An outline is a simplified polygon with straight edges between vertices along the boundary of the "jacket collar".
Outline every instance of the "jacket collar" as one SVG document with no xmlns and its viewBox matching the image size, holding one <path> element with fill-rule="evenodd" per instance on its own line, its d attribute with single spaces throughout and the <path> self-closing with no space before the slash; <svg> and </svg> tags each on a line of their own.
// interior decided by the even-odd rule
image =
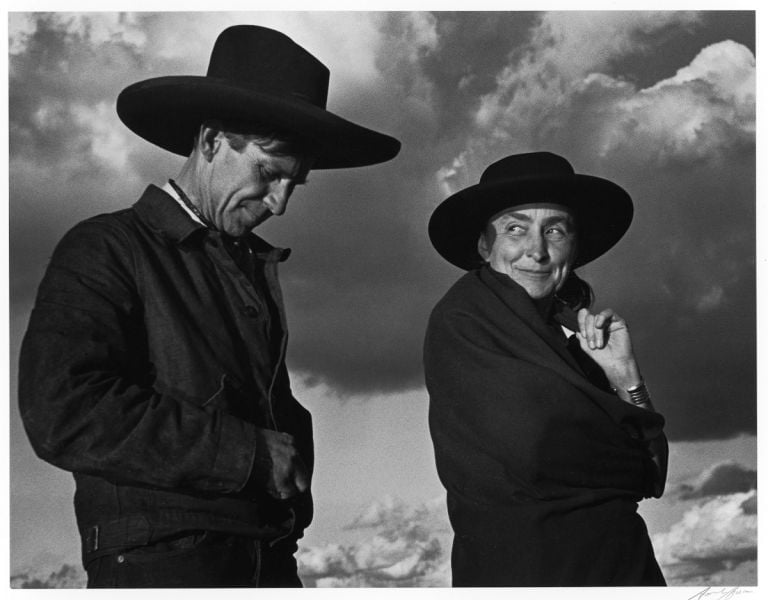
<svg viewBox="0 0 768 600">
<path fill-rule="evenodd" d="M 198 234 L 201 238 L 206 232 L 210 235 L 221 236 L 219 232 L 210 230 L 192 218 L 174 198 L 162 189 L 154 185 L 149 185 L 134 206 L 139 218 L 150 228 L 177 244 L 181 244 Z M 255 234 L 251 233 L 247 236 L 249 243 L 256 254 L 263 259 L 281 262 L 287 259 L 290 254 L 290 249 L 276 248 Z"/>
<path fill-rule="evenodd" d="M 154 185 L 149 185 L 144 192 L 139 200 L 134 204 L 134 208 L 141 219 L 146 225 L 176 243 L 181 243 L 188 239 L 193 233 L 206 229 L 203 225 L 194 221 L 172 197 L 160 188 Z"/>
</svg>

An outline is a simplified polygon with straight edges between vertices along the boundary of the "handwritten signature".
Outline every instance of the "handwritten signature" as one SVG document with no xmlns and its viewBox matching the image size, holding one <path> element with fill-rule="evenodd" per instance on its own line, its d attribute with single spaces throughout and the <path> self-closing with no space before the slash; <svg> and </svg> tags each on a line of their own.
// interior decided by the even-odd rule
<svg viewBox="0 0 768 600">
<path fill-rule="evenodd" d="M 744 590 L 738 587 L 725 588 L 727 587 L 717 588 L 708 587 L 690 597 L 688 600 L 704 600 L 705 598 L 711 600 L 729 600 L 740 594 L 752 593 L 752 590 Z"/>
</svg>

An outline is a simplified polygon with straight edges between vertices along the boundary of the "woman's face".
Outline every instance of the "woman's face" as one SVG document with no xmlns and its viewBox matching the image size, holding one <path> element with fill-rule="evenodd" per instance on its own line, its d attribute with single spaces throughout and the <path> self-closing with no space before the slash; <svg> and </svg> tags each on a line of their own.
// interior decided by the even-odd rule
<svg viewBox="0 0 768 600">
<path fill-rule="evenodd" d="M 576 257 L 576 237 L 572 214 L 564 206 L 553 204 L 528 204 L 507 209 L 490 218 L 478 242 L 478 250 L 481 256 L 494 270 L 507 275 L 526 290 L 532 299 L 541 299 L 554 294 L 565 280 Z"/>
</svg>

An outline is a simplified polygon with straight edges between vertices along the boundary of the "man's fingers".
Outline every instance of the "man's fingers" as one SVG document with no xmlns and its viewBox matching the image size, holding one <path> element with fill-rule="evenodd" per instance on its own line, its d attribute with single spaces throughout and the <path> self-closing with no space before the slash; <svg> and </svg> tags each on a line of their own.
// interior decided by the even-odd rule
<svg viewBox="0 0 768 600">
<path fill-rule="evenodd" d="M 309 471 L 300 456 L 297 449 L 292 435 L 282 432 L 271 431 L 268 435 L 270 451 L 272 462 L 272 480 L 269 492 L 273 497 L 285 500 L 289 499 L 307 490 L 310 484 L 310 478 Z"/>
<path fill-rule="evenodd" d="M 276 485 L 277 494 L 280 499 L 286 500 L 306 491 L 309 488 L 310 480 L 308 471 L 302 460 L 297 455 L 292 464 L 292 468 L 287 472 L 287 477 Z"/>
</svg>

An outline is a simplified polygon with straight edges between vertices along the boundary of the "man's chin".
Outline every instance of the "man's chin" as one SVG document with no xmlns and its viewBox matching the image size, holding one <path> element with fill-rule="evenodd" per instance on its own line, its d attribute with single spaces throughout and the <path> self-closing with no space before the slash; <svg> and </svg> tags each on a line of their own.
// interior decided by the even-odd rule
<svg viewBox="0 0 768 600">
<path fill-rule="evenodd" d="M 268 215 L 262 215 L 257 218 L 248 219 L 247 221 L 241 221 L 236 223 L 232 223 L 227 227 L 225 228 L 225 232 L 232 237 L 239 237 L 245 235 L 266 221 L 271 215 L 267 214 Z"/>
</svg>

